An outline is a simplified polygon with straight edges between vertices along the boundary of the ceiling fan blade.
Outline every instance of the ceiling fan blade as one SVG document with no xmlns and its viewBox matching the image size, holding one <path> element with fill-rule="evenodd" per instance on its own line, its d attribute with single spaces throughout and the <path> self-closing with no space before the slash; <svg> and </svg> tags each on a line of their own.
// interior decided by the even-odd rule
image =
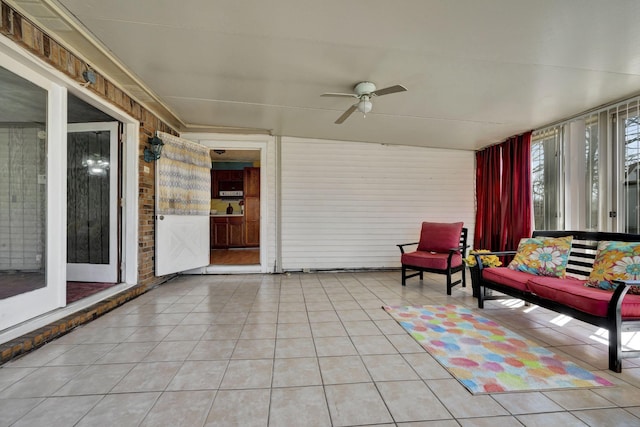
<svg viewBox="0 0 640 427">
<path fill-rule="evenodd" d="M 371 95 L 378 96 L 380 96 L 390 94 L 407 91 L 407 90 L 404 86 L 400 85 L 396 85 L 385 88 L 376 90 L 376 91 L 371 92 Z"/>
<path fill-rule="evenodd" d="M 342 124 L 357 108 L 357 104 L 354 104 L 341 115 L 335 122 L 335 124 Z"/>
<path fill-rule="evenodd" d="M 325 93 L 320 96 L 335 97 L 347 97 L 358 98 L 358 96 L 354 94 L 340 93 Z"/>
</svg>

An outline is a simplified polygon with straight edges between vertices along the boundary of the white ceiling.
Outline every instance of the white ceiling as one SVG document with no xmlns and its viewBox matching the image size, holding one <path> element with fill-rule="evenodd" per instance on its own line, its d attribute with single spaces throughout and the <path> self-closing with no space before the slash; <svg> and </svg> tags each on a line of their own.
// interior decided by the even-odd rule
<svg viewBox="0 0 640 427">
<path fill-rule="evenodd" d="M 640 91 L 640 0 L 410 0 L 400 1 L 378 0 L 186 0 L 176 1 L 124 0 L 10 0 L 37 15 L 30 3 L 43 3 L 49 11 L 60 5 L 133 75 L 152 93 L 148 96 L 173 114 L 180 131 L 199 130 L 214 126 L 266 129 L 277 135 L 465 149 L 475 149 Z M 355 82 L 370 80 L 380 88 L 396 84 L 405 85 L 409 91 L 374 99 L 373 111 L 365 117 L 355 112 L 342 126 L 333 123 L 353 102 L 349 99 L 320 97 L 323 92 L 350 92 Z M 40 23 L 62 38 L 70 36 L 67 28 L 43 14 Z M 74 39 L 78 50 L 89 60 L 93 54 Z M 97 59 L 94 67 L 109 74 L 109 65 Z"/>
</svg>

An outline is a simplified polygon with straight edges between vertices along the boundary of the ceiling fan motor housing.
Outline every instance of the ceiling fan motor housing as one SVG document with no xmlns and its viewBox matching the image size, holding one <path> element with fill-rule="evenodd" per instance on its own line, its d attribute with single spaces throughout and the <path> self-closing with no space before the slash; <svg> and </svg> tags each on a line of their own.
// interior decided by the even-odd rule
<svg viewBox="0 0 640 427">
<path fill-rule="evenodd" d="M 375 91 L 376 87 L 374 83 L 366 81 L 355 84 L 354 91 L 358 97 L 363 96 L 361 95 L 369 94 Z"/>
</svg>

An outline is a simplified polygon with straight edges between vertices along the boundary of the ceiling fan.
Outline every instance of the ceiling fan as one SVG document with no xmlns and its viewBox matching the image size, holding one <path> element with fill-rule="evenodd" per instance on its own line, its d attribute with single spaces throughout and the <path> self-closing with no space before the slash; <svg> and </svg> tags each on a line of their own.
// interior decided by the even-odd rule
<svg viewBox="0 0 640 427">
<path fill-rule="evenodd" d="M 403 85 L 396 85 L 381 89 L 376 90 L 375 84 L 371 82 L 365 81 L 357 83 L 354 87 L 354 93 L 350 94 L 346 93 L 325 93 L 320 96 L 341 97 L 350 97 L 358 99 L 358 102 L 354 104 L 341 115 L 335 122 L 337 125 L 343 123 L 354 111 L 358 110 L 365 115 L 372 110 L 372 103 L 371 101 L 373 97 L 408 91 Z"/>
</svg>

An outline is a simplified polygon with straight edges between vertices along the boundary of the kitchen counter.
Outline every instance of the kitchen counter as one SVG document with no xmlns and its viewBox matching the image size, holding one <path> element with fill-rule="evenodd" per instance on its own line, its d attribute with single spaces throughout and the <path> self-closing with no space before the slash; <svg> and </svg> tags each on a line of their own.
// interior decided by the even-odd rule
<svg viewBox="0 0 640 427">
<path fill-rule="evenodd" d="M 243 217 L 244 215 L 245 214 L 239 213 L 230 214 L 222 213 L 218 213 L 216 214 L 210 214 L 211 217 Z"/>
</svg>

